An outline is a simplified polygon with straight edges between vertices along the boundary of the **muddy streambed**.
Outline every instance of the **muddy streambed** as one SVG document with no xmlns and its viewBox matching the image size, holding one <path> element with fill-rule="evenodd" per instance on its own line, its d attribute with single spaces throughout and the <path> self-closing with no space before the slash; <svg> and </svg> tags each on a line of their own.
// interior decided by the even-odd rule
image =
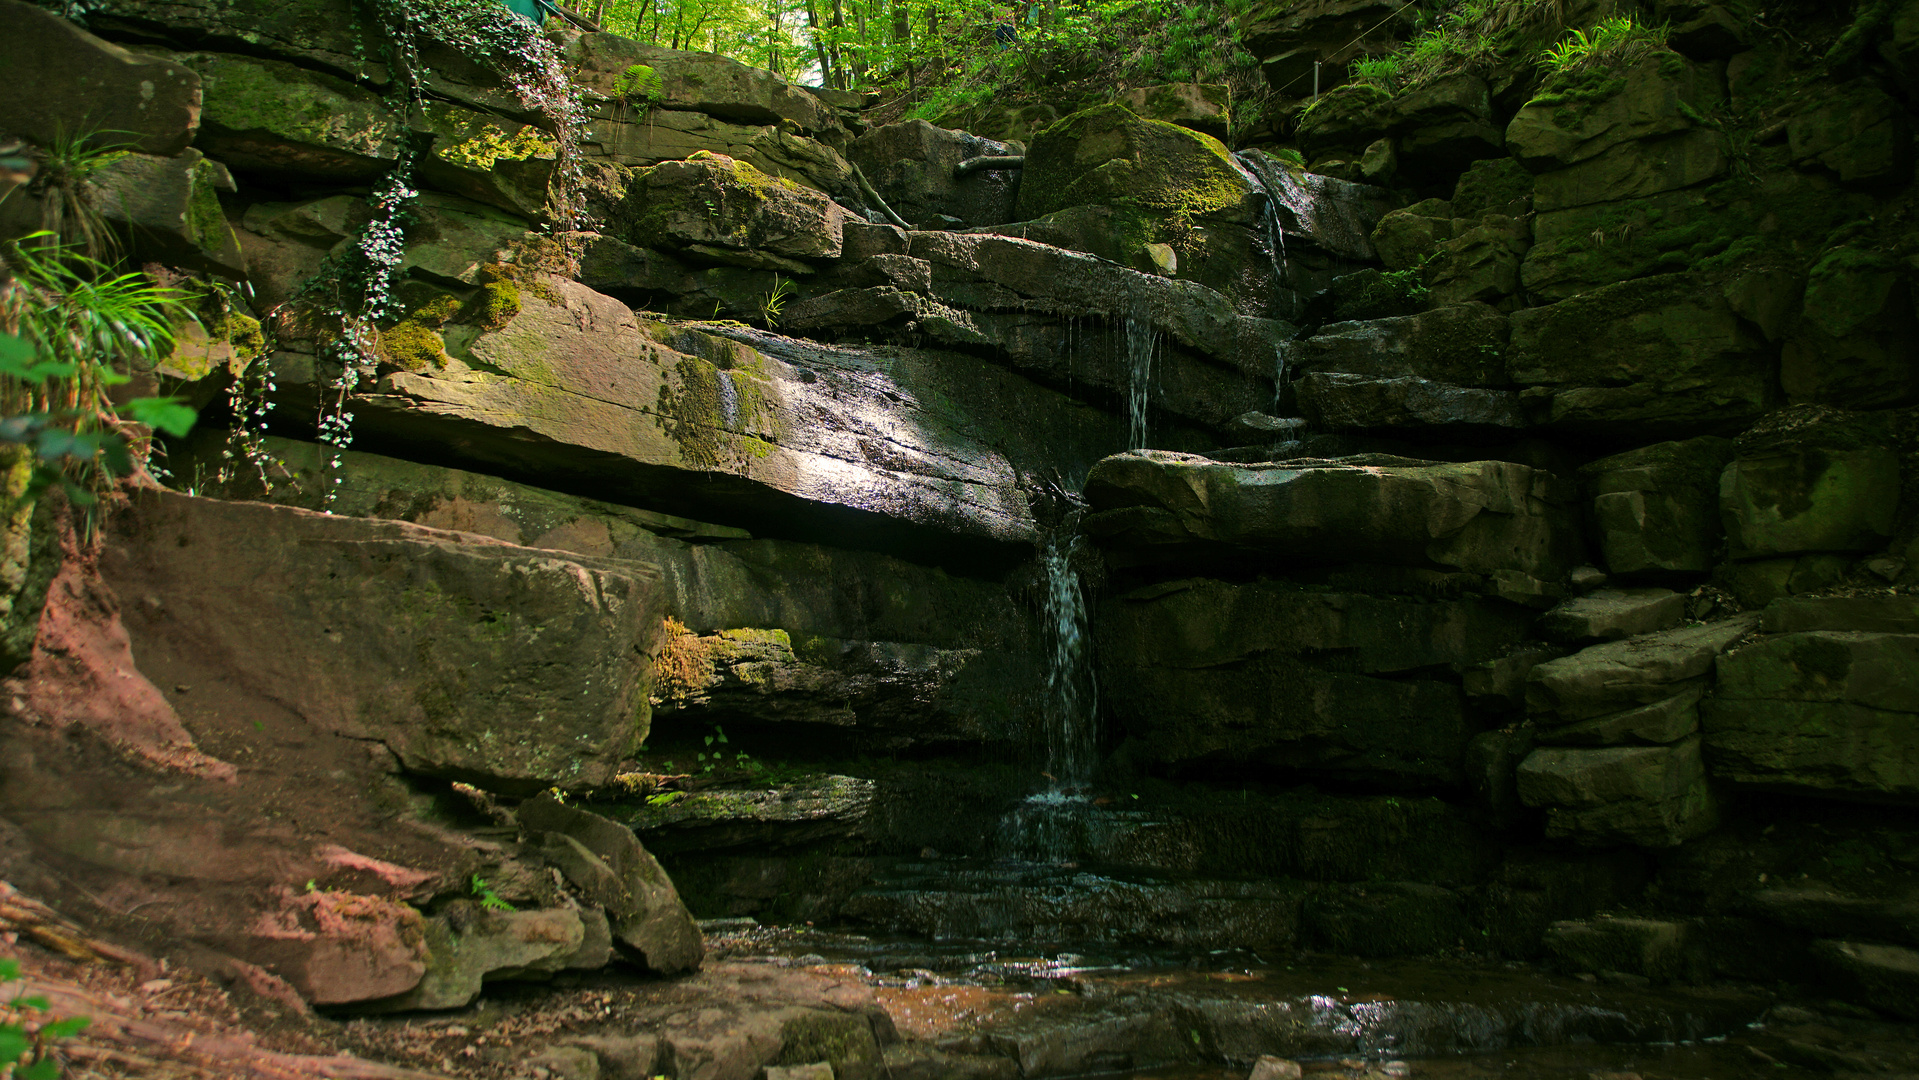
<svg viewBox="0 0 1919 1080">
<path fill-rule="evenodd" d="M 1919 1073 L 1919 1031 L 1846 1003 L 1789 999 L 1755 986 L 1652 987 L 1564 977 L 1517 964 L 1470 958 L 1380 962 L 1315 954 L 1269 963 L 1245 952 L 1063 951 L 893 938 L 720 919 L 706 925 L 712 955 L 702 971 L 676 980 L 643 977 L 615 968 L 536 982 L 495 982 L 469 1007 L 451 1012 L 348 1016 L 304 1015 L 184 972 L 69 961 L 17 942 L 0 950 L 23 960 L 22 992 L 49 994 L 57 1015 L 90 1014 L 95 1025 L 61 1048 L 73 1075 L 139 1076 L 178 1080 L 236 1077 L 521 1080 L 758 1080 L 777 1068 L 831 1060 L 838 1080 L 1008 1080 L 1080 1077 L 1242 1080 L 1266 1054 L 1300 1064 L 1305 1080 L 1463 1080 L 1483 1076 L 1624 1080 L 1629 1076 L 1703 1080 L 1800 1074 L 1879 1076 Z"/>
</svg>

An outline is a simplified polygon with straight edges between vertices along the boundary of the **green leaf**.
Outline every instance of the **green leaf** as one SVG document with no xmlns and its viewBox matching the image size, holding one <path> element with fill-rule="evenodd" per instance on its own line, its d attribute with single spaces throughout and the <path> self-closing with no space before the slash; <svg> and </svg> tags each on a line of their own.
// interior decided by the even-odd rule
<svg viewBox="0 0 1919 1080">
<path fill-rule="evenodd" d="M 63 1039 L 73 1037 L 90 1026 L 91 1018 L 86 1016 L 73 1016 L 47 1022 L 40 1030 L 40 1034 L 43 1039 Z"/>
<path fill-rule="evenodd" d="M 0 959 L 0 982 L 9 982 L 19 979 L 19 965 L 17 960 L 11 959 Z"/>
<path fill-rule="evenodd" d="M 0 372 L 16 376 L 34 359 L 35 351 L 32 345 L 18 337 L 10 334 L 0 334 Z"/>
<path fill-rule="evenodd" d="M 11 1065 L 26 1053 L 31 1044 L 29 1039 L 17 1025 L 0 1025 L 0 1066 Z"/>
<path fill-rule="evenodd" d="M 160 398 L 137 398 L 127 402 L 124 410 L 135 421 L 175 437 L 183 437 L 190 431 L 197 419 L 196 410 L 182 403 L 183 399 L 175 397 Z"/>
<path fill-rule="evenodd" d="M 50 1003 L 44 995 L 34 995 L 16 999 L 13 1004 L 22 1007 L 44 1012 L 50 1010 Z"/>
<path fill-rule="evenodd" d="M 57 1080 L 60 1075 L 60 1069 L 58 1063 L 50 1058 L 43 1058 L 38 1061 L 16 1071 L 16 1077 L 20 1080 Z"/>
</svg>

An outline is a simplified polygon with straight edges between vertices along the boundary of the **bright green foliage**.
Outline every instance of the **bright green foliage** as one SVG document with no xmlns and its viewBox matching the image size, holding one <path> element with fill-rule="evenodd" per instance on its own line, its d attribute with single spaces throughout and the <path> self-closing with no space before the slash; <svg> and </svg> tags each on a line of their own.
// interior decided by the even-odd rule
<svg viewBox="0 0 1919 1080">
<path fill-rule="evenodd" d="M 476 896 L 482 909 L 509 912 L 517 910 L 514 906 L 497 895 L 484 879 L 473 873 L 470 877 L 469 888 L 471 893 Z"/>
<path fill-rule="evenodd" d="M 1595 66 L 1623 66 L 1664 47 L 1666 36 L 1665 29 L 1642 26 L 1628 15 L 1607 20 L 1588 31 L 1575 29 L 1567 37 L 1544 52 L 1539 63 L 1553 75 L 1560 75 Z"/>
<path fill-rule="evenodd" d="M 112 426 L 117 413 L 106 393 L 129 379 L 122 369 L 152 366 L 172 352 L 175 325 L 194 319 L 188 294 L 156 285 L 140 273 L 115 274 L 104 264 L 58 243 L 51 232 L 39 232 L 0 247 L 0 443 L 29 446 L 39 463 L 27 492 L 31 496 L 57 483 L 77 505 L 92 504 L 97 490 L 133 469 L 128 441 Z M 142 398 L 127 404 L 125 417 L 177 436 L 185 434 L 195 420 L 194 411 L 172 398 Z"/>
<path fill-rule="evenodd" d="M 975 0 L 607 0 L 602 12 L 607 29 L 660 46 L 716 52 L 803 82 L 844 89 L 881 89 L 904 95 L 915 117 L 936 118 L 991 101 L 997 105 L 1026 104 L 1023 95 L 1058 106 L 1063 100 L 1039 92 L 1063 84 L 1086 84 L 1067 104 L 1076 107 L 1105 101 L 1114 86 L 1189 81 L 1229 82 L 1242 97 L 1260 88 L 1254 58 L 1240 50 L 1233 20 L 1250 6 L 1249 0 L 1091 0 L 1085 3 L 1010 3 Z"/>
<path fill-rule="evenodd" d="M 1498 60 L 1527 54 L 1558 34 L 1564 5 L 1554 0 L 1461 0 L 1420 13 L 1420 33 L 1388 54 L 1356 60 L 1350 69 L 1355 80 L 1395 94 L 1444 75 L 1489 67 Z"/>
<path fill-rule="evenodd" d="M 61 1074 L 60 1065 L 47 1053 L 52 1044 L 76 1035 L 90 1025 L 90 1018 L 82 1016 L 45 1020 L 33 1033 L 28 1033 L 23 1024 L 9 1021 L 0 1024 L 0 1074 L 9 1071 L 14 1080 L 56 1080 Z M 50 1004 L 44 996 L 16 994 L 4 1006 L 14 1014 L 36 1013 L 45 1014 L 50 1010 Z M 0 984 L 15 982 L 20 978 L 18 962 L 11 959 L 0 959 Z"/>
</svg>

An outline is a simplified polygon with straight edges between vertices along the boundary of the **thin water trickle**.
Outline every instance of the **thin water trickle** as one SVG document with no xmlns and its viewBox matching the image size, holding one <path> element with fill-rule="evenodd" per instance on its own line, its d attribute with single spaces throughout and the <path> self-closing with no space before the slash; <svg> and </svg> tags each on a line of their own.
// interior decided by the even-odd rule
<svg viewBox="0 0 1919 1080">
<path fill-rule="evenodd" d="M 1074 558 L 1084 545 L 1081 537 L 1065 529 L 1047 539 L 1039 557 L 1044 581 L 1043 613 L 1051 644 L 1046 711 L 1047 769 L 1051 791 L 1058 792 L 1083 787 L 1090 778 L 1095 750 L 1094 715 L 1096 711 L 1096 694 L 1088 656 L 1088 619 L 1084 592 Z"/>
<path fill-rule="evenodd" d="M 729 371 L 722 369 L 717 372 L 721 412 L 725 426 L 731 428 L 737 426 L 739 403 L 738 393 Z"/>
<path fill-rule="evenodd" d="M 1006 857 L 1057 864 L 1072 862 L 1081 846 L 1091 802 L 1086 794 L 1097 752 L 1097 699 L 1089 652 L 1089 622 L 1084 589 L 1075 561 L 1084 541 L 1066 525 L 1044 538 L 1039 560 L 1043 586 L 1042 617 L 1050 651 L 1044 711 L 1046 789 L 1025 799 L 1003 822 L 1001 853 Z"/>
<path fill-rule="evenodd" d="M 1280 288 L 1290 290 L 1286 261 L 1284 224 L 1280 214 L 1281 207 L 1287 208 L 1297 222 L 1303 218 L 1310 196 L 1300 190 L 1288 169 L 1267 155 L 1251 151 L 1235 152 L 1234 158 L 1255 181 L 1266 197 L 1262 218 L 1262 227 L 1276 283 Z"/>
<path fill-rule="evenodd" d="M 1128 404 L 1129 426 L 1127 449 L 1141 449 L 1148 445 L 1148 414 L 1153 388 L 1153 371 L 1155 356 L 1159 348 L 1161 334 L 1149 315 L 1140 312 L 1126 315 L 1123 320 L 1128 374 Z"/>
</svg>

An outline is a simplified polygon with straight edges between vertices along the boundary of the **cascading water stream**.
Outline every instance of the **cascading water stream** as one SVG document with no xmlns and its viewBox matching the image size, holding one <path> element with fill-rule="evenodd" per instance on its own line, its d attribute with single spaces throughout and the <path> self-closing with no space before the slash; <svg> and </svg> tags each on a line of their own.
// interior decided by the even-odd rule
<svg viewBox="0 0 1919 1080">
<path fill-rule="evenodd" d="M 1090 628 L 1084 588 L 1076 562 L 1085 544 L 1068 524 L 1046 535 L 1040 553 L 1042 629 L 1047 639 L 1048 663 L 1044 713 L 1046 789 L 1025 799 L 1007 820 L 1002 853 L 1013 858 L 1056 864 L 1072 862 L 1080 848 L 1091 803 L 1084 790 L 1090 782 L 1097 751 L 1097 692 L 1090 662 Z"/>
<path fill-rule="evenodd" d="M 1153 378 L 1154 361 L 1160 345 L 1161 333 L 1149 315 L 1143 311 L 1129 314 L 1123 319 L 1128 381 L 1128 449 L 1138 449 L 1147 447 L 1148 429 L 1148 412 L 1154 387 Z"/>
<path fill-rule="evenodd" d="M 1084 787 L 1090 778 L 1096 744 L 1094 725 L 1096 692 L 1088 661 L 1088 617 L 1083 589 L 1074 557 L 1083 547 L 1079 535 L 1065 530 L 1047 538 L 1039 560 L 1044 579 L 1043 616 L 1051 641 L 1046 703 L 1047 773 L 1054 791 L 1069 792 Z"/>
<path fill-rule="evenodd" d="M 1301 189 L 1285 166 L 1265 154 L 1253 151 L 1239 151 L 1234 154 L 1234 160 L 1266 196 L 1262 217 L 1262 230 L 1272 265 L 1275 283 L 1289 298 L 1293 297 L 1286 261 L 1284 222 L 1279 211 L 1284 207 L 1296 221 L 1305 221 L 1311 212 L 1311 195 Z"/>
</svg>

